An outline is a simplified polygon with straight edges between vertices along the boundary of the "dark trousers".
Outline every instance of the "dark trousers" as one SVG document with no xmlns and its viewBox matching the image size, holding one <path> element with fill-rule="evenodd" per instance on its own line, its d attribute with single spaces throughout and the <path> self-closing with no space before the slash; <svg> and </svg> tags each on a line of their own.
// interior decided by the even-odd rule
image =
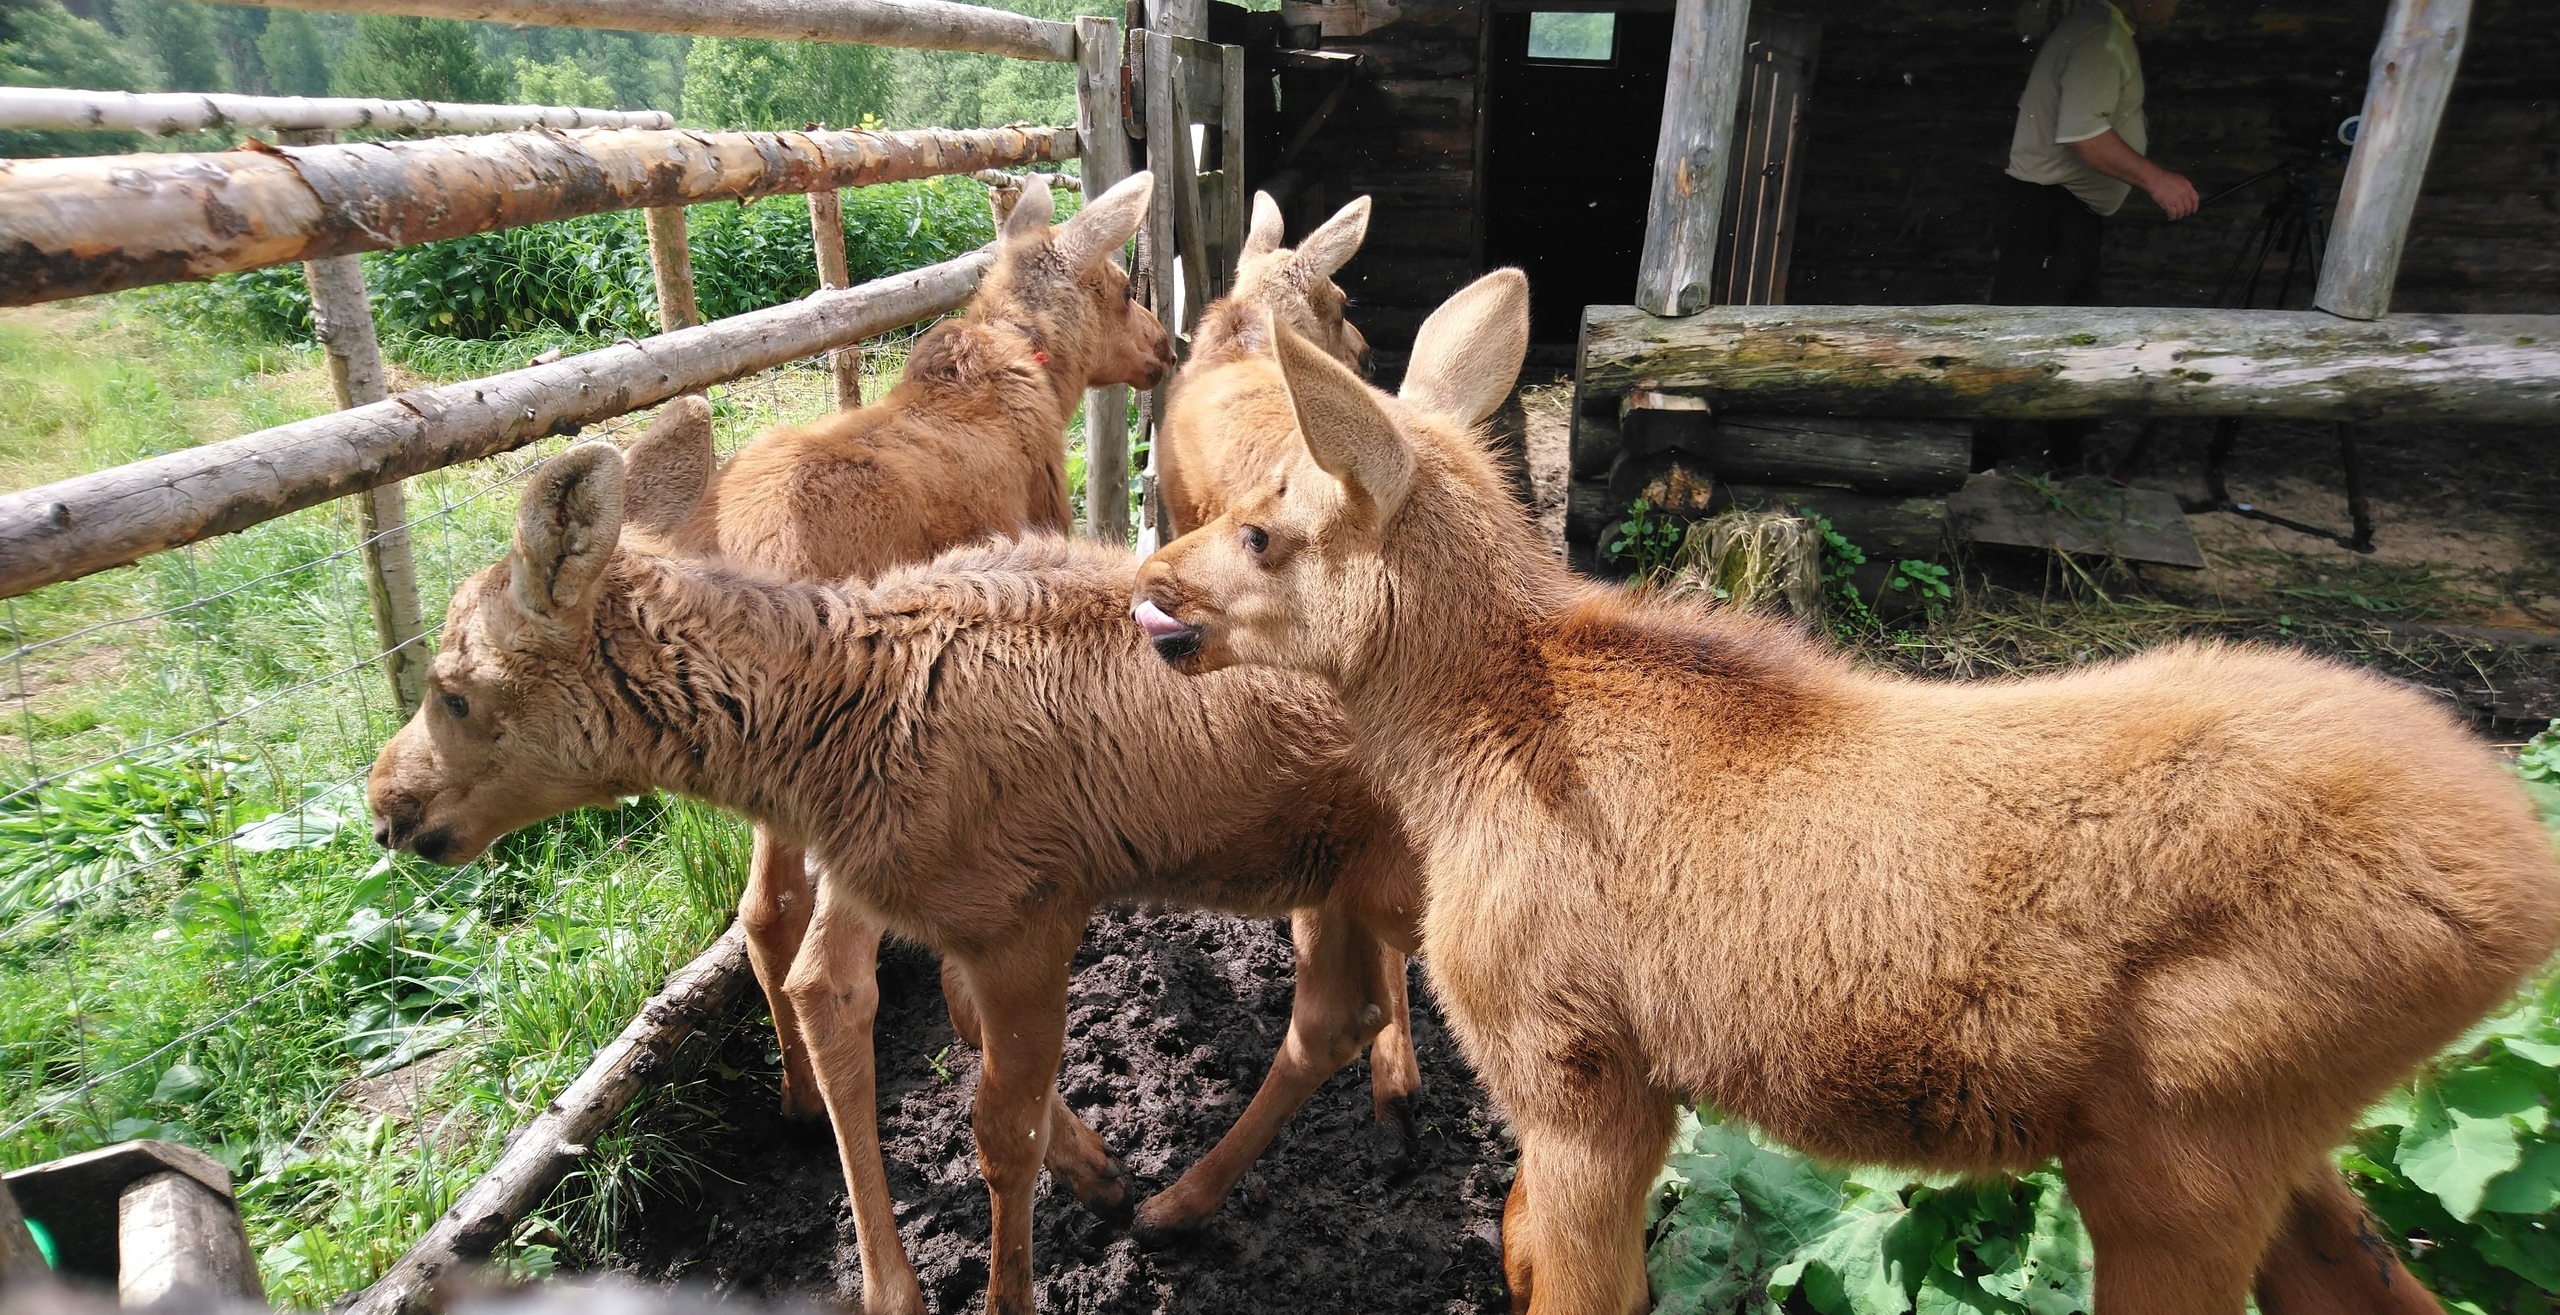
<svg viewBox="0 0 2560 1315">
<path fill-rule="evenodd" d="M 1990 300 L 1995 304 L 2087 306 L 2099 303 L 2099 263 L 2104 221 L 2064 186 L 2035 184 L 2004 177 L 2003 208 L 1997 231 L 1998 256 Z M 2066 475 L 2082 464 L 2084 443 L 2097 427 L 2092 420 L 1994 423 L 1978 440 L 1976 465 L 2048 465 Z"/>
</svg>

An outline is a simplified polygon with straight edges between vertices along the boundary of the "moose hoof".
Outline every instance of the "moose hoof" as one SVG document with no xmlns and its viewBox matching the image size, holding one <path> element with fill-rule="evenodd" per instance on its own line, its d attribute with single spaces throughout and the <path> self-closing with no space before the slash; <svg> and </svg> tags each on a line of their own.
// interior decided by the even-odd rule
<svg viewBox="0 0 2560 1315">
<path fill-rule="evenodd" d="M 821 1095 L 815 1088 L 815 1083 L 794 1083 L 787 1075 L 782 1082 L 781 1103 L 783 1117 L 788 1120 L 807 1123 L 822 1122 L 829 1117 Z"/>
<path fill-rule="evenodd" d="M 1138 1209 L 1129 1231 L 1131 1236 L 1144 1250 L 1163 1250 L 1182 1245 L 1198 1234 L 1214 1211 L 1203 1211 L 1178 1205 L 1168 1192 L 1152 1198 Z"/>
<path fill-rule="evenodd" d="M 1106 1157 L 1102 1174 L 1085 1189 L 1076 1193 L 1078 1199 L 1088 1210 L 1106 1223 L 1115 1227 L 1129 1227 L 1135 1218 L 1133 1185 L 1123 1164 L 1115 1157 Z"/>
</svg>

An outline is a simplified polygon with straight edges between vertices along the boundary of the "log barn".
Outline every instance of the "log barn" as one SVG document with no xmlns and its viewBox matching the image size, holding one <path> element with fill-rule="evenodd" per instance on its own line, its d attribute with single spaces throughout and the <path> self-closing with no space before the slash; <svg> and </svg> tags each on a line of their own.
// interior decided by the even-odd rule
<svg viewBox="0 0 2560 1315">
<path fill-rule="evenodd" d="M 1825 365 L 1833 427 L 1805 438 L 1818 448 L 1868 420 L 1939 426 L 1920 464 L 1941 461 L 1949 427 L 2000 415 L 2257 415 L 2345 421 L 2383 419 L 2409 399 L 2374 392 L 2352 402 L 2224 401 L 2151 371 L 2156 388 L 1914 397 L 1882 381 L 1969 349 L 1914 345 L 1892 310 L 1986 302 L 2001 181 L 2018 96 L 2053 0 L 1284 0 L 1276 15 L 1211 5 L 1209 37 L 1245 45 L 1250 73 L 1248 176 L 1283 202 L 1293 236 L 1358 194 L 1376 202 L 1366 247 L 1341 278 L 1391 384 L 1416 325 L 1442 298 L 1490 267 L 1522 265 L 1533 284 L 1533 368 L 1578 373 L 1575 537 L 1587 543 L 1655 470 L 1628 472 L 1630 451 L 1631 385 L 1684 359 L 1697 415 L 1645 416 L 1659 449 L 1710 448 L 1715 418 L 1766 410 L 1739 378 L 1730 304 L 1824 305 L 1826 324 L 1860 329 L 1783 366 Z M 2210 204 L 2175 224 L 2138 193 L 2106 226 L 2107 305 L 2295 312 L 2244 331 L 2252 359 L 2325 351 L 2320 333 L 2382 316 L 2549 315 L 2560 307 L 2560 13 L 2547 0 L 2186 0 L 2169 25 L 2141 37 L 2153 158 L 2191 177 Z M 2502 415 L 2553 407 L 2550 338 L 2526 329 L 2530 361 L 2493 366 L 2466 391 L 2503 393 Z M 1723 178 L 1719 200 L 1676 185 L 1683 161 Z M 2344 130 L 2367 143 L 2362 201 L 2353 194 Z M 2446 75 L 2450 87 L 2401 87 L 2412 70 Z M 1782 331 L 1793 318 L 1763 310 L 1751 322 Z M 2451 401 L 2427 414 L 2486 419 Z M 1804 390 L 1764 405 L 1806 411 Z M 2297 217 L 2327 243 L 2293 240 Z M 1843 352 L 1872 368 L 1840 370 Z"/>
</svg>

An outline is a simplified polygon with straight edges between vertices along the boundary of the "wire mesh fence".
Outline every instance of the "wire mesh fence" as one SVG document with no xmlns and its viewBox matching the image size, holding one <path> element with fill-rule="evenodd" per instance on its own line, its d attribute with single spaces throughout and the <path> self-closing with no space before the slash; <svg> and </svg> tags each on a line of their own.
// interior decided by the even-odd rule
<svg viewBox="0 0 2560 1315">
<path fill-rule="evenodd" d="M 351 501 L 315 508 L 0 603 L 0 1162 L 22 1164 L 137 1136 L 166 1135 L 208 1148 L 232 1165 L 272 1292 L 286 1303 L 317 1306 L 371 1279 L 495 1153 L 500 1137 L 555 1093 L 661 980 L 726 925 L 745 869 L 742 827 L 703 808 L 651 799 L 554 819 L 449 872 L 371 846 L 362 793 L 372 756 L 401 720 L 369 609 L 359 517 Z M 454 588 L 506 550 L 521 480 L 571 441 L 637 438 L 646 412 L 408 481 L 408 522 L 431 649 Z M 822 360 L 771 369 L 710 390 L 722 457 L 758 431 L 831 413 L 832 375 Z M 865 397 L 893 386 L 918 327 L 864 345 Z M 582 1175 L 611 1198 L 611 1171 Z M 545 1220 L 553 1244 L 580 1233 Z"/>
</svg>

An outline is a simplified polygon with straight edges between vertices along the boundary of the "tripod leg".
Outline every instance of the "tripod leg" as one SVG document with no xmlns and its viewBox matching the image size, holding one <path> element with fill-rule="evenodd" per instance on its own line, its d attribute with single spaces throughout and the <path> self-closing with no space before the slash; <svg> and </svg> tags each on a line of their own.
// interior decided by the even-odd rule
<svg viewBox="0 0 2560 1315">
<path fill-rule="evenodd" d="M 2118 460 L 2109 476 L 2110 481 L 2118 485 L 2126 485 L 2138 470 L 2154 440 L 2161 422 L 2156 419 L 2147 419 L 2142 422 L 2135 438 Z"/>
<path fill-rule="evenodd" d="M 2340 422 L 2337 427 L 2341 464 L 2353 534 L 2347 546 L 2360 554 L 2374 551 L 2374 526 L 2365 494 L 2360 447 L 2352 423 Z"/>
<path fill-rule="evenodd" d="M 2228 460 L 2235 445 L 2241 422 L 2238 417 L 2223 417 L 2216 420 L 2213 436 L 2208 446 L 2205 474 L 2206 503 L 2208 509 L 2226 509 L 2232 506 L 2225 473 Z"/>
</svg>

